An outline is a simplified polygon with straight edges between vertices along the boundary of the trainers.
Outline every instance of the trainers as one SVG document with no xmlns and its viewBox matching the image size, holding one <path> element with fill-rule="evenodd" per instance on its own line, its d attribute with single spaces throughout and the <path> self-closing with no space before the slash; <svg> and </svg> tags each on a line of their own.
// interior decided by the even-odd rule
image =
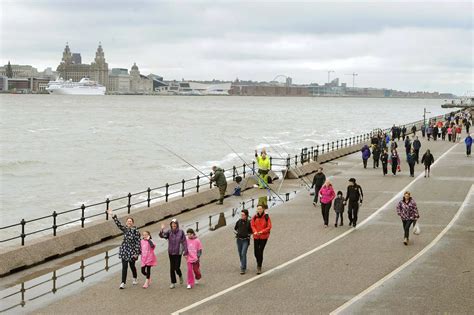
<svg viewBox="0 0 474 315">
<path fill-rule="evenodd" d="M 138 282 L 137 278 L 133 278 L 132 285 L 137 285 L 138 283 Z"/>
<path fill-rule="evenodd" d="M 187 286 L 187 289 L 192 289 L 192 287 L 189 283 Z"/>
<path fill-rule="evenodd" d="M 169 287 L 170 289 L 174 289 L 175 288 L 175 284 L 173 282 Z"/>
<path fill-rule="evenodd" d="M 148 280 L 146 280 L 143 286 L 144 289 L 148 288 L 149 284 Z"/>
<path fill-rule="evenodd" d="M 125 287 L 125 283 L 122 282 L 119 287 L 119 289 L 124 289 Z"/>
<path fill-rule="evenodd" d="M 404 238 L 404 242 L 403 240 L 404 245 L 408 245 L 408 239 L 406 238 Z"/>
<path fill-rule="evenodd" d="M 181 277 L 183 276 L 179 277 L 179 283 L 182 284 L 183 284 L 184 280 L 183 282 L 183 277 Z"/>
<path fill-rule="evenodd" d="M 245 274 L 245 270 L 243 269 L 241 269 L 240 272 L 241 275 Z"/>
<path fill-rule="evenodd" d="M 262 267 L 257 267 L 257 272 L 256 273 L 257 275 L 262 273 L 261 268 Z"/>
<path fill-rule="evenodd" d="M 317 205 L 317 203 L 315 202 L 313 202 L 313 206 L 316 207 Z"/>
<path fill-rule="evenodd" d="M 195 285 L 198 285 L 199 284 L 199 280 L 195 279 Z"/>
</svg>

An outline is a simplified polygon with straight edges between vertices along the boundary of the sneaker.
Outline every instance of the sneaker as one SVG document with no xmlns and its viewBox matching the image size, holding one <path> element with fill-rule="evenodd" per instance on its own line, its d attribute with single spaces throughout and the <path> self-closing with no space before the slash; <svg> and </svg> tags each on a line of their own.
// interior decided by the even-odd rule
<svg viewBox="0 0 474 315">
<path fill-rule="evenodd" d="M 315 202 L 313 202 L 313 206 L 316 207 L 317 205 L 317 203 Z"/>
<path fill-rule="evenodd" d="M 261 268 L 262 267 L 257 267 L 257 271 L 256 274 L 258 275 L 262 273 Z"/>
<path fill-rule="evenodd" d="M 148 280 L 146 280 L 143 286 L 144 289 L 148 288 L 149 284 Z"/>
<path fill-rule="evenodd" d="M 187 286 L 187 289 L 192 289 L 192 287 L 189 283 Z"/>
<path fill-rule="evenodd" d="M 179 283 L 182 284 L 183 284 L 184 280 L 183 282 L 183 277 L 181 277 L 183 276 L 179 277 Z"/>
<path fill-rule="evenodd" d="M 169 287 L 170 289 L 174 289 L 175 288 L 175 284 L 173 282 Z"/>
<path fill-rule="evenodd" d="M 199 284 L 199 280 L 196 279 L 195 281 L 195 285 L 198 285 Z"/>
<path fill-rule="evenodd" d="M 244 275 L 245 274 L 245 270 L 243 269 L 241 269 L 240 272 L 241 275 Z"/>
<path fill-rule="evenodd" d="M 138 283 L 138 282 L 137 278 L 133 278 L 132 285 L 137 285 Z"/>
<path fill-rule="evenodd" d="M 122 282 L 119 287 L 119 289 L 125 289 L 125 283 Z"/>
<path fill-rule="evenodd" d="M 356 223 L 353 223 L 353 228 L 356 228 Z"/>
<path fill-rule="evenodd" d="M 338 226 L 336 222 L 335 226 L 337 229 Z"/>
<path fill-rule="evenodd" d="M 404 245 L 408 245 L 408 239 L 406 238 L 404 238 L 404 242 L 403 240 Z"/>
</svg>

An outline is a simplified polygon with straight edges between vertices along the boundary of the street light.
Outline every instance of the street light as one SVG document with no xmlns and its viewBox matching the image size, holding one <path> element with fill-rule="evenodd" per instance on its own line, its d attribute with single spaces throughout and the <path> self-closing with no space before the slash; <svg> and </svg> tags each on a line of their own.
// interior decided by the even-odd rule
<svg viewBox="0 0 474 315">
<path fill-rule="evenodd" d="M 424 108 L 423 121 L 423 128 L 425 128 L 426 124 L 426 116 L 427 112 L 429 115 L 431 112 L 426 111 L 426 108 Z"/>
</svg>

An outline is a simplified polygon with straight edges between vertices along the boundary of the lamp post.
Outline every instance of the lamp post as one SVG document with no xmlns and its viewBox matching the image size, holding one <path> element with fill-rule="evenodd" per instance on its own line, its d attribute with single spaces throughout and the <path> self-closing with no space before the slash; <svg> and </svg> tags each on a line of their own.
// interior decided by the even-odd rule
<svg viewBox="0 0 474 315">
<path fill-rule="evenodd" d="M 424 108 L 423 121 L 423 128 L 425 128 L 426 124 L 426 116 L 427 112 L 429 115 L 431 112 L 426 111 L 426 108 Z"/>
</svg>

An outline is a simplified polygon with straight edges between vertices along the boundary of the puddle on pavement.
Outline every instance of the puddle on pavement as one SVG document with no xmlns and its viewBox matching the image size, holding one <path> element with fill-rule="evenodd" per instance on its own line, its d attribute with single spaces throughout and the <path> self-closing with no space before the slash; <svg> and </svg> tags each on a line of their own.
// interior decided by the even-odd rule
<svg viewBox="0 0 474 315">
<path fill-rule="evenodd" d="M 4 278 L 0 287 L 0 313 L 17 313 L 21 311 L 32 311 L 71 294 L 101 281 L 108 276 L 120 270 L 121 262 L 118 257 L 118 245 L 108 245 L 95 250 L 85 249 L 83 254 L 55 263 L 53 267 L 46 267 L 19 277 L 14 274 Z M 258 198 L 252 198 L 240 203 L 237 208 L 227 209 L 224 213 L 227 223 L 239 216 L 242 206 L 248 209 L 255 209 L 258 203 Z M 212 224 L 201 224 L 198 232 L 200 236 L 206 235 L 217 222 L 218 215 L 213 215 Z M 156 244 L 156 253 L 167 251 L 167 243 L 163 241 Z M 268 202 L 269 209 L 281 205 L 282 201 L 276 198 Z M 284 201 L 289 201 L 296 196 L 297 190 L 281 196 Z M 186 222 L 180 227 L 184 229 L 197 227 L 195 222 Z M 202 216 L 197 219 L 201 223 L 208 223 L 209 217 Z M 114 240 L 120 243 L 120 236 Z M 251 215 L 256 211 L 250 211 Z"/>
</svg>

